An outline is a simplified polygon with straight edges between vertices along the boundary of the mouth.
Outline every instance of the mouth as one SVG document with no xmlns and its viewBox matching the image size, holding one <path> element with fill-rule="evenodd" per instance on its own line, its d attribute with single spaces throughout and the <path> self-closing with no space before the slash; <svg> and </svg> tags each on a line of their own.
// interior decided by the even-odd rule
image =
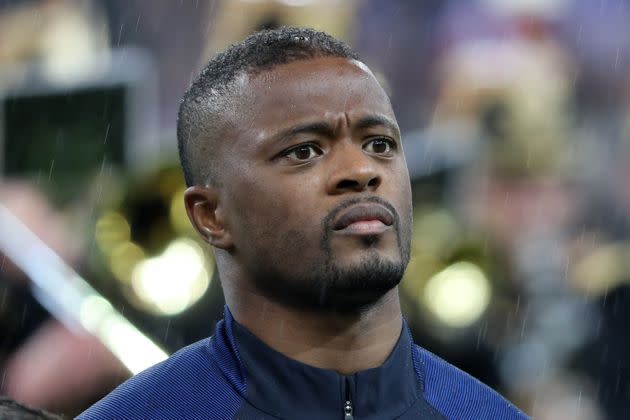
<svg viewBox="0 0 630 420">
<path fill-rule="evenodd" d="M 351 207 L 341 213 L 334 221 L 333 228 L 335 232 L 356 235 L 378 235 L 390 229 L 394 221 L 394 217 L 390 211 L 382 205 L 371 203 L 363 203 Z"/>
</svg>

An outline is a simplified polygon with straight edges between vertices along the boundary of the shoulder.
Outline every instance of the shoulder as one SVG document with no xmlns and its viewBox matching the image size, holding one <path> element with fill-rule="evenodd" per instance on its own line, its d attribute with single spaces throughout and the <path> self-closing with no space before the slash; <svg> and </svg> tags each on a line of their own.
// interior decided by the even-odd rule
<svg viewBox="0 0 630 420">
<path fill-rule="evenodd" d="M 421 373 L 425 399 L 446 417 L 450 419 L 505 419 L 524 420 L 529 418 L 506 399 L 483 383 L 428 351 L 418 346 L 414 346 L 417 359 L 422 366 Z"/>
<path fill-rule="evenodd" d="M 208 338 L 181 349 L 166 360 L 134 376 L 122 384 L 108 395 L 80 415 L 78 419 L 145 418 L 166 418 L 170 419 L 196 417 L 195 412 L 205 418 L 231 418 L 230 412 L 236 412 L 242 401 L 238 394 L 225 378 L 213 356 Z"/>
</svg>

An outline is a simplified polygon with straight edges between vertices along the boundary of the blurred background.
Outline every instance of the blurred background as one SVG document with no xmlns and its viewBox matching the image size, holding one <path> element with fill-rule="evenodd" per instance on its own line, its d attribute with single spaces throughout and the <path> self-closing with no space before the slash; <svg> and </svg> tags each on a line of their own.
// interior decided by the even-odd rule
<svg viewBox="0 0 630 420">
<path fill-rule="evenodd" d="M 413 186 L 415 216 L 413 254 L 401 290 L 404 312 L 417 342 L 495 388 L 536 419 L 630 419 L 630 193 L 630 109 L 630 1 L 624 0 L 178 0 L 0 0 L 0 394 L 69 416 L 76 415 L 121 382 L 183 346 L 210 335 L 224 308 L 209 249 L 198 241 L 189 226 L 182 200 L 184 185 L 176 154 L 175 117 L 183 91 L 210 56 L 254 30 L 285 25 L 312 26 L 348 41 L 378 75 L 391 98 L 400 125 Z"/>
</svg>

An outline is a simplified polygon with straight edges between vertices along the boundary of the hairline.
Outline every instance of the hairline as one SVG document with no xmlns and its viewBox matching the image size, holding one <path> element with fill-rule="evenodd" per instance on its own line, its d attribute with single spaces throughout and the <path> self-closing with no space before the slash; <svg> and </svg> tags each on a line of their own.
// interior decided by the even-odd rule
<svg viewBox="0 0 630 420">
<path fill-rule="evenodd" d="M 222 133 L 229 129 L 231 124 L 229 123 L 230 117 L 226 115 L 232 112 L 241 112 L 245 103 L 241 99 L 245 96 L 243 89 L 257 77 L 293 63 L 323 59 L 341 60 L 353 65 L 374 79 L 380 87 L 380 83 L 367 64 L 356 58 L 331 55 L 327 54 L 320 54 L 310 57 L 305 57 L 292 60 L 282 63 L 276 63 L 269 66 L 246 68 L 240 70 L 230 79 L 225 82 L 223 89 L 233 89 L 233 92 L 221 94 L 218 101 L 221 105 L 221 112 L 213 112 L 209 110 L 203 110 L 207 118 L 203 119 L 203 128 L 199 130 L 200 134 L 192 142 L 214 142 L 216 155 L 211 158 L 212 166 L 216 167 L 218 163 L 225 160 L 217 158 L 224 152 L 223 147 L 228 142 L 218 141 L 217 137 L 223 137 Z M 199 174 L 202 179 L 197 180 L 192 185 L 198 185 L 219 187 L 224 186 L 220 176 L 221 170 L 213 174 L 206 164 L 204 173 Z M 218 128 L 214 129 L 213 139 L 204 138 L 203 133 L 208 133 L 208 120 L 212 119 L 211 114 L 215 119 L 225 122 Z M 226 104 L 232 104 L 226 108 Z M 200 149 L 204 146 L 196 146 Z M 190 147 L 186 150 L 190 153 Z"/>
<path fill-rule="evenodd" d="M 359 59 L 358 53 L 346 43 L 324 32 L 309 28 L 283 27 L 276 30 L 265 30 L 251 34 L 242 41 L 232 45 L 214 56 L 194 79 L 182 98 L 177 120 L 177 142 L 181 164 L 187 186 L 216 184 L 221 171 L 216 151 L 219 139 L 223 137 L 228 124 L 230 112 L 236 117 L 245 110 L 236 108 L 247 104 L 241 99 L 246 92 L 239 88 L 245 85 L 242 81 L 271 71 L 285 64 L 322 58 L 339 58 L 356 64 L 364 70 L 368 69 Z"/>
</svg>

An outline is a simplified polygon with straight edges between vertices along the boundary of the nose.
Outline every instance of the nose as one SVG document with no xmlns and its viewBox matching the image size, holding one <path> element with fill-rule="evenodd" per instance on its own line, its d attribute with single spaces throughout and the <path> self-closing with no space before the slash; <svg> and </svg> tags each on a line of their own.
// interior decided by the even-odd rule
<svg viewBox="0 0 630 420">
<path fill-rule="evenodd" d="M 377 164 L 372 157 L 366 154 L 360 145 L 353 142 L 344 142 L 345 144 L 338 144 L 334 151 L 334 156 L 331 161 L 330 174 L 327 184 L 327 189 L 329 194 L 340 194 L 351 192 L 376 191 L 382 182 L 382 175 Z"/>
</svg>

